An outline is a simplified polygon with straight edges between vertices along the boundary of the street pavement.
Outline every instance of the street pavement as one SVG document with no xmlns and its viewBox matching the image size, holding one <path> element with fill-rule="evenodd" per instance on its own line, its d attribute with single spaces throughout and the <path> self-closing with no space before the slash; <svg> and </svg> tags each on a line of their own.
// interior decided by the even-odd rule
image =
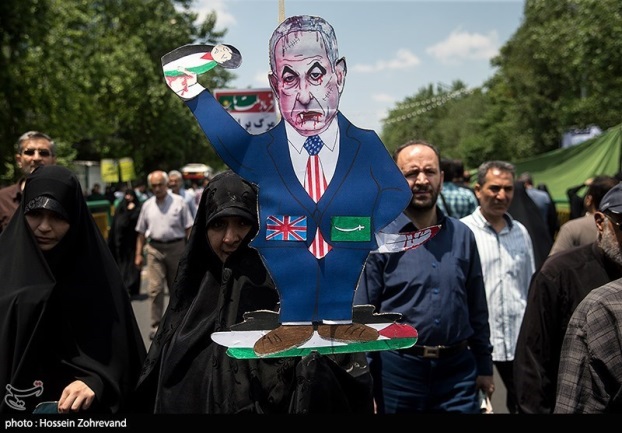
<svg viewBox="0 0 622 433">
<path fill-rule="evenodd" d="M 146 284 L 146 278 L 143 270 L 141 291 L 140 295 L 133 298 L 132 303 L 137 321 L 141 331 L 147 350 L 152 342 L 149 338 L 150 326 L 150 303 L 147 295 Z M 509 414 L 505 405 L 506 391 L 500 377 L 495 369 L 494 374 L 495 386 L 496 390 L 491 399 L 494 414 Z M 165 299 L 165 306 L 168 302 L 168 293 Z"/>
</svg>

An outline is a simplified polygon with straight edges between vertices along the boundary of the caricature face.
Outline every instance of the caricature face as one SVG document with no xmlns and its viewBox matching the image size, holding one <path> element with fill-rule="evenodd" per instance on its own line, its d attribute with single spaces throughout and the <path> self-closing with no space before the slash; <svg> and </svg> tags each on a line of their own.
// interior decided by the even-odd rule
<svg viewBox="0 0 622 433">
<path fill-rule="evenodd" d="M 230 48 L 224 45 L 215 45 L 211 51 L 212 58 L 217 62 L 220 63 L 226 62 L 232 58 L 233 54 Z"/>
<path fill-rule="evenodd" d="M 326 50 L 319 33 L 312 31 L 293 32 L 281 38 L 277 43 L 273 53 L 277 68 L 270 75 L 270 83 L 278 99 L 282 116 L 291 125 L 303 136 L 308 136 L 320 133 L 327 129 L 337 113 L 341 93 L 344 87 L 346 71 L 344 59 L 338 61 L 336 65 L 331 65 Z"/>
</svg>

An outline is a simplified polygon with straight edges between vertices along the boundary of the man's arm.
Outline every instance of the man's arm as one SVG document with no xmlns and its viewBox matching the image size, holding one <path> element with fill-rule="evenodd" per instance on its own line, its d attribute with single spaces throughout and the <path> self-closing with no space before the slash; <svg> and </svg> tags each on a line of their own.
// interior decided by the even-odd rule
<svg viewBox="0 0 622 433">
<path fill-rule="evenodd" d="M 146 238 L 145 238 L 144 234 L 139 232 L 136 241 L 136 247 L 135 258 L 134 263 L 136 267 L 141 268 L 142 268 L 143 264 L 143 249 L 146 242 Z"/>
</svg>

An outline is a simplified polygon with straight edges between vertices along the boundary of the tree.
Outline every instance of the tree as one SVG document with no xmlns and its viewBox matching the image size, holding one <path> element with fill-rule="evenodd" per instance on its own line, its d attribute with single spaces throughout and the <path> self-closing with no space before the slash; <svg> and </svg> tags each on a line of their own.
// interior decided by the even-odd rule
<svg viewBox="0 0 622 433">
<path fill-rule="evenodd" d="M 481 162 L 492 159 L 516 161 L 558 148 L 564 132 L 576 127 L 583 128 L 595 124 L 605 130 L 620 123 L 622 108 L 622 62 L 618 61 L 622 46 L 622 11 L 619 0 L 526 0 L 523 24 L 490 63 L 497 68 L 494 75 L 482 88 L 431 111 L 421 110 L 412 105 L 443 94 L 442 89 L 434 93 L 431 86 L 397 104 L 385 123 L 381 135 L 390 149 L 415 136 L 426 138 L 439 146 L 448 157 L 462 158 L 467 167 L 477 167 Z M 403 112 L 401 107 L 409 107 L 410 112 Z"/>
<path fill-rule="evenodd" d="M 408 97 L 395 108 L 389 111 L 389 115 L 384 122 L 381 137 L 387 148 L 392 151 L 400 145 L 414 139 L 423 139 L 440 147 L 446 157 L 460 157 L 459 144 L 462 139 L 463 132 L 457 119 L 466 117 L 465 113 L 474 108 L 460 102 L 468 99 L 470 91 L 462 81 L 455 81 L 448 90 L 439 84 L 435 90 L 432 84 L 422 89 L 413 97 Z M 446 119 L 453 119 L 447 123 Z"/>
<path fill-rule="evenodd" d="M 199 129 L 191 113 L 180 108 L 181 102 L 164 84 L 161 68 L 161 56 L 176 47 L 191 43 L 218 43 L 226 33 L 213 31 L 217 16 L 212 13 L 200 25 L 195 25 L 196 14 L 189 9 L 191 0 L 114 0 L 94 1 L 72 0 L 2 0 L 0 23 L 0 79 L 3 95 L 0 111 L 5 122 L 0 128 L 0 146 L 3 163 L 0 174 L 5 180 L 15 176 L 12 171 L 15 139 L 26 130 L 37 129 L 48 133 L 60 144 L 65 156 L 74 153 L 78 159 L 91 159 L 132 157 L 141 176 L 155 168 L 167 170 L 181 167 L 191 158 L 219 168 L 222 164 Z M 220 67 L 203 79 L 207 88 L 224 87 L 235 76 Z M 32 22 L 35 15 L 40 25 L 23 25 Z"/>
<path fill-rule="evenodd" d="M 622 104 L 622 63 L 611 59 L 617 59 L 622 45 L 622 17 L 619 0 L 560 0 L 553 2 L 542 0 L 526 0 L 524 22 L 516 33 L 502 49 L 500 54 L 492 63 L 500 69 L 489 85 L 492 94 L 504 95 L 502 99 L 505 109 L 504 124 L 512 129 L 503 135 L 526 138 L 531 144 L 519 156 L 531 156 L 558 148 L 564 132 L 573 127 L 585 127 L 594 123 L 606 129 L 619 123 Z"/>
</svg>

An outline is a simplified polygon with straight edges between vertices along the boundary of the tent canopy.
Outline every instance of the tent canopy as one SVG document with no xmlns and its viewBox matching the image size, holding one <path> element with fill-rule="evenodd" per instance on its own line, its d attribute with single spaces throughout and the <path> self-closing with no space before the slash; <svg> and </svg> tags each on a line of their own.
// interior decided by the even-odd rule
<svg viewBox="0 0 622 433">
<path fill-rule="evenodd" d="M 545 184 L 556 203 L 565 205 L 569 202 L 565 191 L 574 186 L 582 184 L 585 180 L 600 175 L 616 175 L 621 169 L 622 123 L 595 137 L 573 147 L 560 149 L 545 153 L 533 158 L 527 159 L 514 163 L 517 177 L 524 172 L 529 172 L 532 176 L 535 185 Z"/>
</svg>

